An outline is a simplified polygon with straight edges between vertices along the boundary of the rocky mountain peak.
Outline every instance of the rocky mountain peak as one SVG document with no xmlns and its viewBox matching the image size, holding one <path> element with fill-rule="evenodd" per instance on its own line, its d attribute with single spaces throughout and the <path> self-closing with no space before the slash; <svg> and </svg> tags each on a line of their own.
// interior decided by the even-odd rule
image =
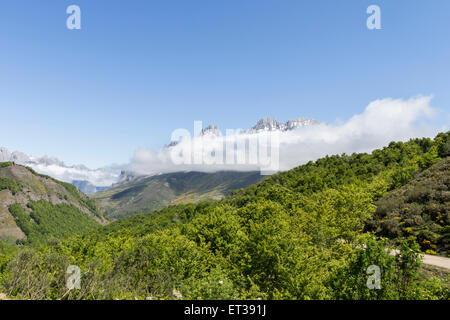
<svg viewBox="0 0 450 320">
<path fill-rule="evenodd" d="M 273 118 L 267 117 L 258 121 L 256 125 L 251 128 L 247 133 L 256 133 L 264 131 L 288 131 L 307 126 L 320 124 L 320 122 L 316 120 L 309 118 L 297 118 L 289 120 L 285 123 L 280 122 Z"/>
<path fill-rule="evenodd" d="M 302 127 L 313 125 L 317 125 L 321 123 L 322 122 L 309 118 L 297 118 L 289 120 L 285 123 L 286 129 L 287 130 L 291 130 Z"/>
<path fill-rule="evenodd" d="M 267 117 L 265 117 L 258 121 L 256 125 L 251 128 L 250 131 L 255 132 L 265 131 L 284 130 L 286 126 L 282 123 L 273 118 Z"/>
<path fill-rule="evenodd" d="M 203 128 L 200 134 L 202 136 L 211 135 L 218 136 L 222 136 L 222 134 L 218 126 L 217 126 L 210 125 L 204 128 Z"/>
</svg>

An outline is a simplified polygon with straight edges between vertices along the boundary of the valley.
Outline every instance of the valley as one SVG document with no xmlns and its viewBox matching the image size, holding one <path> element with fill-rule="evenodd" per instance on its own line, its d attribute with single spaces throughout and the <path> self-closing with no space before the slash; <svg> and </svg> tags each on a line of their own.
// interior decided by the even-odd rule
<svg viewBox="0 0 450 320">
<path fill-rule="evenodd" d="M 244 172 L 221 171 L 213 173 L 193 172 L 179 172 L 150 176 L 136 177 L 128 181 L 121 182 L 104 191 L 92 194 L 91 198 L 96 200 L 96 202 L 104 216 L 110 220 L 114 220 L 138 213 L 148 212 L 160 209 L 167 206 L 180 204 L 195 203 L 206 200 L 219 200 L 230 194 L 232 190 L 243 188 L 256 183 L 265 178 L 258 172 Z"/>
</svg>

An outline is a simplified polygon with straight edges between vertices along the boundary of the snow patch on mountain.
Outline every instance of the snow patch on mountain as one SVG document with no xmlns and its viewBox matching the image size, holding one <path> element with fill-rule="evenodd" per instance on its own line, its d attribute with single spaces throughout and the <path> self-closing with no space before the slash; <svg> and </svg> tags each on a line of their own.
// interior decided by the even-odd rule
<svg viewBox="0 0 450 320">
<path fill-rule="evenodd" d="M 94 186 L 95 187 L 106 187 L 110 186 L 118 180 L 120 173 L 113 168 L 107 168 L 91 169 L 83 165 L 67 165 L 62 161 L 54 157 L 47 157 L 49 156 L 39 157 L 31 156 L 19 151 L 11 152 L 7 149 L 3 147 L 0 147 L 0 162 L 6 162 L 11 161 L 21 165 L 30 167 L 40 174 L 45 174 L 62 181 L 72 183 L 75 181 L 85 181 Z"/>
</svg>

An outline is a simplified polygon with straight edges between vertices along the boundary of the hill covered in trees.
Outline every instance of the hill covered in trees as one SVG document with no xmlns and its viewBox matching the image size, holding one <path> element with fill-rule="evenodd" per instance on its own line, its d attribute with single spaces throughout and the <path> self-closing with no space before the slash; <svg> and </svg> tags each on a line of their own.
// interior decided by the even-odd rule
<svg viewBox="0 0 450 320">
<path fill-rule="evenodd" d="M 11 162 L 0 163 L 0 239 L 7 242 L 38 245 L 52 238 L 63 238 L 95 229 L 101 226 L 105 221 L 98 211 L 93 201 L 76 189 L 73 185 L 59 181 L 50 177 L 38 174 L 30 168 L 18 165 Z"/>
<path fill-rule="evenodd" d="M 370 225 L 392 211 L 380 209 L 394 194 L 426 180 L 434 172 L 440 172 L 447 177 L 449 173 L 446 169 L 450 148 L 450 133 L 441 133 L 434 139 L 414 139 L 405 143 L 395 142 L 384 148 L 368 154 L 329 156 L 288 171 L 274 175 L 257 184 L 236 191 L 222 200 L 170 206 L 158 211 L 133 216 L 112 223 L 89 234 L 79 235 L 66 240 L 52 242 L 38 250 L 5 248 L 0 255 L 0 275 L 2 290 L 12 297 L 39 299 L 47 298 L 90 299 L 153 298 L 224 299 L 450 299 L 449 279 L 426 277 L 420 273 L 420 235 L 412 233 L 412 237 L 401 237 L 400 254 L 396 256 L 390 254 L 393 243 L 381 237 L 383 228 L 376 224 L 376 234 L 368 231 Z M 76 264 L 82 271 L 82 287 L 68 293 L 65 287 L 64 276 L 67 266 Z M 368 289 L 368 266 L 378 266 L 381 272 L 381 289 Z M 444 247 L 446 237 L 435 240 L 436 249 Z M 429 199 L 439 199 L 433 190 Z"/>
<path fill-rule="evenodd" d="M 420 173 L 411 181 L 402 187 L 392 191 L 375 203 L 377 207 L 372 220 L 367 224 L 368 230 L 375 231 L 378 235 L 387 237 L 400 242 L 409 239 L 417 241 L 425 253 L 434 254 L 448 255 L 450 250 L 450 155 Z"/>
</svg>

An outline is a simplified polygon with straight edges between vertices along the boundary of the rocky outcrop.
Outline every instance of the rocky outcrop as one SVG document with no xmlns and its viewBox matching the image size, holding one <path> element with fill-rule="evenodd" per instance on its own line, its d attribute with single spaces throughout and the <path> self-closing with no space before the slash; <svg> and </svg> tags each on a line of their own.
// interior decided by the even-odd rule
<svg viewBox="0 0 450 320">
<path fill-rule="evenodd" d="M 322 123 L 316 120 L 308 118 L 298 118 L 289 120 L 285 123 L 280 122 L 273 118 L 264 118 L 256 122 L 258 123 L 246 132 L 249 133 L 256 133 L 264 131 L 288 131 L 296 129 L 313 125 L 317 125 Z"/>
</svg>

